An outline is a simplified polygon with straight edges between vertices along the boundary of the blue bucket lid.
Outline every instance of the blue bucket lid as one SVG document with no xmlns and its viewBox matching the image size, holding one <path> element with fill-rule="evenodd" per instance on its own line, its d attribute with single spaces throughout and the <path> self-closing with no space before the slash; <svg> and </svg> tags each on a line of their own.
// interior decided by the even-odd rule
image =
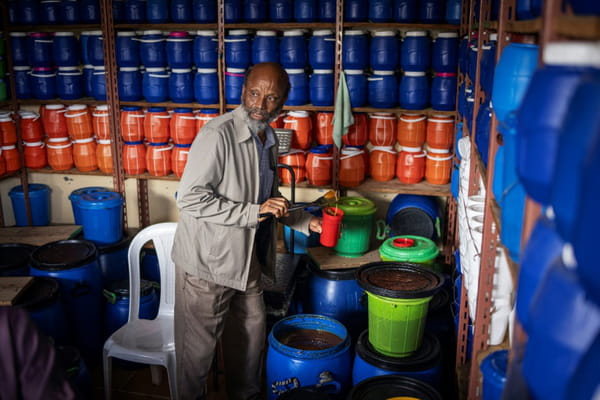
<svg viewBox="0 0 600 400">
<path fill-rule="evenodd" d="M 217 109 L 204 109 L 199 112 L 202 114 L 218 114 L 219 110 Z"/>
<path fill-rule="evenodd" d="M 95 262 L 97 258 L 97 246 L 92 242 L 84 240 L 62 240 L 60 241 L 51 242 L 39 247 L 31 253 L 31 266 L 36 269 L 52 271 L 71 269 Z"/>
<path fill-rule="evenodd" d="M 75 201 L 81 197 L 82 195 L 91 193 L 100 192 L 107 192 L 111 191 L 107 188 L 103 187 L 99 187 L 93 186 L 95 187 L 85 187 L 77 189 L 71 192 L 72 193 L 68 196 L 71 201 Z"/>
<path fill-rule="evenodd" d="M 191 113 L 192 111 L 192 109 L 190 108 L 175 108 L 174 111 L 176 113 Z"/>
<path fill-rule="evenodd" d="M 326 154 L 330 152 L 331 151 L 331 147 L 329 147 L 326 145 L 320 145 L 318 146 L 312 147 L 310 150 L 311 153 L 318 154 Z"/>
<path fill-rule="evenodd" d="M 121 206 L 124 202 L 123 198 L 119 193 L 107 191 L 108 192 L 97 192 L 85 194 L 80 197 L 76 202 L 79 207 L 83 209 L 91 209 L 93 210 L 110 208 L 117 207 Z"/>
<path fill-rule="evenodd" d="M 43 195 L 50 190 L 49 186 L 42 184 L 38 184 L 32 183 L 28 185 L 28 191 L 29 195 L 34 197 Z M 9 195 L 12 199 L 14 197 L 17 198 L 24 198 L 23 185 L 19 185 L 14 187 L 9 191 Z"/>
<path fill-rule="evenodd" d="M 139 106 L 124 106 L 122 109 L 122 110 L 127 111 L 137 111 L 141 110 L 141 107 Z"/>
<path fill-rule="evenodd" d="M 484 380 L 488 380 L 492 384 L 497 387 L 502 388 L 506 380 L 506 375 L 508 364 L 508 350 L 500 350 L 491 353 L 485 357 L 480 366 L 480 369 Z"/>
<path fill-rule="evenodd" d="M 162 112 L 166 111 L 166 107 L 148 107 L 147 111 L 150 112 Z"/>
</svg>

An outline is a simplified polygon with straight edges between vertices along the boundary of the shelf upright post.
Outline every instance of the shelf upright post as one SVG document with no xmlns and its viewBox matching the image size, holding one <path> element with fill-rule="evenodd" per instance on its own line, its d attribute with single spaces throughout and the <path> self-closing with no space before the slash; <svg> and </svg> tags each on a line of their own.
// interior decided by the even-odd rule
<svg viewBox="0 0 600 400">
<path fill-rule="evenodd" d="M 224 56 L 225 52 L 224 45 L 225 32 L 224 25 L 225 25 L 224 18 L 224 0 L 218 0 L 217 4 L 218 6 L 218 21 L 217 25 L 218 43 L 218 62 L 217 66 L 218 70 L 219 102 L 219 110 L 220 114 L 224 114 L 226 112 L 225 89 L 225 69 Z"/>
<path fill-rule="evenodd" d="M 335 35 L 336 39 L 335 48 L 335 55 L 334 88 L 334 105 L 337 98 L 337 90 L 339 83 L 339 79 L 342 68 L 342 52 L 343 30 L 344 0 L 336 0 L 336 16 Z M 332 179 L 332 186 L 334 190 L 339 191 L 339 158 L 340 150 L 334 143 L 333 148 Z"/>
</svg>

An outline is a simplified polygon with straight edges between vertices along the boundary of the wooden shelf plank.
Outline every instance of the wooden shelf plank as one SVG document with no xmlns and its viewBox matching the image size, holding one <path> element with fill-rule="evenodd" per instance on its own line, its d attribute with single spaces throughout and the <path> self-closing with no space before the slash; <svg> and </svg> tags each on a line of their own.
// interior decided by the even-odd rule
<svg viewBox="0 0 600 400">
<path fill-rule="evenodd" d="M 126 24 L 128 23 L 114 25 L 116 30 L 126 29 L 141 30 L 145 30 L 186 31 L 209 30 L 217 30 L 217 22 L 213 23 L 170 23 L 154 24 L 150 23 L 138 24 Z"/>
<path fill-rule="evenodd" d="M 372 179 L 367 179 L 364 183 L 357 187 L 344 189 L 361 192 L 366 194 L 370 192 L 383 193 L 398 193 L 424 195 L 446 197 L 451 195 L 450 184 L 442 185 L 434 185 L 424 181 L 416 184 L 407 184 L 399 182 L 397 179 L 385 182 L 379 182 Z"/>
<path fill-rule="evenodd" d="M 0 181 L 1 180 L 7 179 L 13 177 L 18 177 L 20 172 L 21 171 L 15 171 L 17 172 L 13 172 L 1 175 L 0 177 Z"/>
<path fill-rule="evenodd" d="M 356 107 L 352 109 L 353 112 L 374 113 L 381 113 L 385 112 L 398 113 L 417 113 L 429 115 L 435 115 L 456 116 L 456 111 L 444 111 L 434 110 L 430 108 L 421 110 L 411 110 L 399 108 L 385 108 L 363 107 Z M 334 111 L 334 106 L 315 106 L 311 104 L 305 104 L 307 105 L 293 106 L 284 106 L 283 110 L 295 110 L 318 111 L 316 112 L 325 111 Z M 240 104 L 227 104 L 225 108 L 232 109 L 238 107 Z"/>
<path fill-rule="evenodd" d="M 72 175 L 86 175 L 101 176 L 105 176 L 112 177 L 112 174 L 106 174 L 102 172 L 98 169 L 93 171 L 81 171 L 75 168 L 67 170 L 55 170 L 49 167 L 38 169 L 27 168 L 27 172 L 32 173 L 57 174 Z"/>
<path fill-rule="evenodd" d="M 93 105 L 106 104 L 106 101 L 100 101 L 90 97 L 83 98 L 72 100 L 64 100 L 59 98 L 46 100 L 37 99 L 17 100 L 18 105 L 29 105 L 52 104 L 65 104 L 69 105 L 74 104 L 80 104 Z"/>
<path fill-rule="evenodd" d="M 593 40 L 600 40 L 600 17 L 594 16 L 559 16 L 555 21 L 556 32 L 560 35 L 571 38 L 575 38 Z"/>
<path fill-rule="evenodd" d="M 50 225 L 47 226 L 6 227 L 0 229 L 0 243 L 14 243 L 27 244 L 35 246 L 41 246 L 47 243 L 59 240 L 65 240 L 75 236 L 81 231 L 81 226 L 77 225 Z"/>
<path fill-rule="evenodd" d="M 25 277 L 16 277 L 0 277 L 0 306 L 10 306 L 16 303 L 17 299 L 32 282 L 34 278 L 29 276 Z"/>
<path fill-rule="evenodd" d="M 29 25 L 11 25 L 9 29 L 10 31 L 19 32 L 59 32 L 57 31 L 65 32 L 75 32 L 91 30 L 101 30 L 101 24 L 58 24 L 56 25 L 37 25 L 33 26 Z"/>
<path fill-rule="evenodd" d="M 527 33 L 532 34 L 541 32 L 542 26 L 542 20 L 540 17 L 535 19 L 527 20 L 511 21 L 507 21 L 506 28 L 506 32 L 517 33 Z"/>
<path fill-rule="evenodd" d="M 367 263 L 381 261 L 378 249 L 369 251 L 360 257 L 352 258 L 339 256 L 332 248 L 322 247 L 313 247 L 311 248 L 307 248 L 307 253 L 312 260 L 323 270 L 355 268 Z"/>
<path fill-rule="evenodd" d="M 413 23 L 382 22 L 376 23 L 370 22 L 344 22 L 344 28 L 363 28 L 371 30 L 386 29 L 396 29 L 409 30 L 413 29 L 420 30 L 426 30 L 445 31 L 449 30 L 456 31 L 460 29 L 460 25 L 446 24 L 435 24 Z"/>
<path fill-rule="evenodd" d="M 196 103 L 186 103 L 164 102 L 154 103 L 143 101 L 121 101 L 120 104 L 122 106 L 129 106 L 152 107 L 182 108 L 205 109 L 219 109 L 219 104 L 204 105 Z"/>
</svg>

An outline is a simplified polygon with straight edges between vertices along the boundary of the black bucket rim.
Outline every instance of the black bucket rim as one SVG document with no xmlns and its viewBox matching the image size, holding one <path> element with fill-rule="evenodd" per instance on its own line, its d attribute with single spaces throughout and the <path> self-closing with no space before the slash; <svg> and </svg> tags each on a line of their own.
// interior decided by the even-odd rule
<svg viewBox="0 0 600 400">
<path fill-rule="evenodd" d="M 28 311 L 36 311 L 45 307 L 57 301 L 60 297 L 60 286 L 58 280 L 51 277 L 39 276 L 34 276 L 31 285 L 24 289 L 22 296 L 17 297 L 17 302 L 13 305 L 22 308 Z M 37 296 L 25 302 L 22 302 L 25 296 L 32 292 L 33 290 Z M 39 291 L 44 288 L 48 289 L 44 292 Z M 43 297 L 44 293 L 48 295 Z"/>
<path fill-rule="evenodd" d="M 39 246 L 23 243 L 0 243 L 0 249 L 9 248 L 13 248 L 17 247 L 22 248 L 29 248 L 29 254 L 23 259 L 24 263 L 20 262 L 4 263 L 0 264 L 0 271 L 7 271 L 21 268 L 26 265 L 29 265 L 32 252 Z"/>
<path fill-rule="evenodd" d="M 364 380 L 353 386 L 348 395 L 347 400 L 380 400 L 382 397 L 364 397 L 369 395 L 368 390 L 378 386 L 388 388 L 396 384 L 401 383 L 403 387 L 399 388 L 402 392 L 386 395 L 389 396 L 409 396 L 424 400 L 442 400 L 441 394 L 434 388 L 430 385 L 417 379 L 396 374 L 386 375 L 371 377 Z M 413 390 L 413 394 L 406 391 Z"/>
<path fill-rule="evenodd" d="M 96 244 L 97 249 L 99 255 L 101 255 L 124 249 L 125 248 L 129 247 L 130 243 L 133 239 L 133 235 L 129 235 L 125 230 L 122 237 L 118 242 L 107 244 Z"/>
<path fill-rule="evenodd" d="M 418 264 L 402 262 L 384 261 L 365 263 L 356 270 L 356 280 L 361 287 L 366 291 L 372 294 L 388 298 L 403 299 L 412 299 L 430 297 L 439 291 L 445 282 L 445 277 L 431 269 Z M 420 276 L 426 277 L 429 282 L 428 286 L 414 290 L 395 290 L 383 288 L 375 285 L 369 282 L 367 272 L 373 273 L 376 270 L 380 270 L 385 268 L 394 268 L 395 270 L 402 269 L 408 272 L 414 272 L 420 274 Z"/>
<path fill-rule="evenodd" d="M 307 263 L 307 268 L 310 272 L 319 277 L 327 279 L 336 281 L 349 280 L 355 280 L 356 278 L 355 272 L 358 268 L 356 267 L 344 269 L 339 269 L 323 270 L 318 267 L 314 261 L 310 260 Z"/>
<path fill-rule="evenodd" d="M 93 242 L 86 240 L 68 239 L 70 240 L 61 240 L 48 243 L 35 249 L 31 254 L 31 267 L 42 270 L 51 271 L 59 271 L 71 269 L 86 265 L 96 261 L 98 256 L 97 246 Z M 53 246 L 58 246 L 62 244 L 81 244 L 86 246 L 88 250 L 88 254 L 75 262 L 69 264 L 67 263 L 48 263 L 37 259 L 36 256 L 39 256 L 39 253 Z"/>
</svg>

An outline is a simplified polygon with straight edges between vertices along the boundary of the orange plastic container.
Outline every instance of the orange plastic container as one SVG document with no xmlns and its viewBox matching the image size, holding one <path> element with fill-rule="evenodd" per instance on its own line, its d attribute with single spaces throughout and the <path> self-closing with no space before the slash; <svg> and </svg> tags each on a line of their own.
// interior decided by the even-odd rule
<svg viewBox="0 0 600 400">
<path fill-rule="evenodd" d="M 2 146 L 2 157 L 4 160 L 6 171 L 6 173 L 10 173 L 19 171 L 21 169 L 22 165 L 21 161 L 16 145 L 10 145 L 6 146 Z"/>
<path fill-rule="evenodd" d="M 350 148 L 352 149 L 342 148 L 340 156 L 339 175 L 339 183 L 345 187 L 355 187 L 359 185 L 364 181 L 366 168 L 364 158 L 364 150 Z"/>
<path fill-rule="evenodd" d="M 73 160 L 76 168 L 82 172 L 98 170 L 98 166 L 96 154 L 96 144 L 94 138 L 86 138 L 86 139 L 73 140 Z"/>
<path fill-rule="evenodd" d="M 414 184 L 422 181 L 425 175 L 426 155 L 425 151 L 423 151 L 421 147 L 402 147 L 402 149 L 398 155 L 396 170 L 396 175 L 399 181 L 403 183 Z"/>
<path fill-rule="evenodd" d="M 353 113 L 354 120 L 354 124 L 349 127 L 347 134 L 342 136 L 342 140 L 344 145 L 351 146 L 361 146 L 365 145 L 368 140 L 369 136 L 368 131 L 368 126 L 367 115 L 362 113 Z"/>
<path fill-rule="evenodd" d="M 277 129 L 284 128 L 284 123 L 285 113 L 283 113 L 279 115 L 270 123 L 270 125 L 273 129 Z"/>
<path fill-rule="evenodd" d="M 298 149 L 291 149 L 290 152 L 283 154 L 279 155 L 278 160 L 279 163 L 286 164 L 292 167 L 295 175 L 295 183 L 303 182 L 306 178 L 306 160 L 305 151 Z M 280 179 L 283 184 L 290 184 L 292 180 L 291 174 L 286 169 L 282 168 L 278 168 L 278 174 Z"/>
<path fill-rule="evenodd" d="M 45 134 L 50 138 L 57 138 L 66 137 L 68 133 L 67 123 L 65 115 L 67 110 L 63 104 L 48 104 L 40 107 L 40 113 Z"/>
<path fill-rule="evenodd" d="M 179 144 L 175 144 L 175 145 L 172 151 L 171 158 L 172 165 L 171 167 L 174 173 L 178 177 L 182 177 L 188 157 L 189 151 L 191 145 Z"/>
<path fill-rule="evenodd" d="M 144 130 L 146 139 L 150 143 L 164 143 L 169 141 L 170 135 L 170 121 L 171 117 L 164 107 L 150 107 L 146 113 L 144 121 Z"/>
<path fill-rule="evenodd" d="M 448 150 L 434 149 L 430 149 L 427 155 L 425 174 L 426 181 L 432 184 L 446 184 L 450 182 L 450 180 L 452 169 L 453 156 Z"/>
<path fill-rule="evenodd" d="M 198 131 L 196 117 L 190 109 L 189 112 L 179 111 L 175 110 L 171 117 L 170 124 L 170 131 L 174 144 L 191 144 L 193 141 Z"/>
<path fill-rule="evenodd" d="M 45 146 L 45 143 L 41 141 L 35 142 L 29 142 L 23 141 L 24 148 L 23 149 L 25 165 L 27 168 L 38 169 L 43 168 L 47 166 L 47 158 Z"/>
<path fill-rule="evenodd" d="M 20 114 L 20 122 L 21 136 L 23 140 L 33 142 L 42 140 L 44 136 L 44 133 L 40 116 L 38 113 L 29 111 L 21 111 Z"/>
<path fill-rule="evenodd" d="M 212 119 L 218 116 L 219 115 L 216 111 L 214 112 L 209 112 L 211 113 L 203 112 L 196 113 L 196 132 L 199 133 L 202 127 L 208 122 Z"/>
<path fill-rule="evenodd" d="M 316 140 L 320 145 L 324 145 L 333 144 L 333 139 L 332 135 L 333 129 L 333 112 L 320 112 L 316 114 Z"/>
<path fill-rule="evenodd" d="M 451 149 L 453 145 L 454 131 L 454 118 L 452 117 L 440 115 L 435 115 L 428 118 L 427 122 L 426 137 L 426 142 L 430 148 L 441 149 Z"/>
<path fill-rule="evenodd" d="M 422 147 L 425 142 L 427 122 L 426 116 L 422 114 L 402 114 L 398 120 L 397 133 L 397 141 L 401 146 L 414 147 Z"/>
<path fill-rule="evenodd" d="M 48 165 L 55 170 L 68 170 L 74 167 L 73 150 L 73 145 L 68 137 L 64 137 L 62 138 L 48 138 L 47 145 L 47 155 Z"/>
<path fill-rule="evenodd" d="M 92 116 L 90 111 L 86 105 L 76 104 L 68 107 L 64 115 L 66 119 L 68 133 L 72 140 L 81 140 L 93 137 L 93 133 Z"/>
<path fill-rule="evenodd" d="M 313 129 L 311 117 L 307 111 L 290 111 L 283 120 L 284 124 L 283 129 L 292 129 L 293 131 L 291 146 L 294 149 L 300 149 L 305 150 L 309 148 L 312 143 Z"/>
<path fill-rule="evenodd" d="M 100 139 L 97 141 L 96 156 L 98 167 L 102 172 L 108 174 L 112 174 L 114 170 L 113 165 L 113 161 L 111 143 L 111 139 Z"/>
<path fill-rule="evenodd" d="M 0 144 L 5 145 L 11 145 L 16 144 L 17 140 L 15 123 L 10 115 L 7 113 L 0 116 Z"/>
<path fill-rule="evenodd" d="M 171 151 L 174 146 L 167 143 L 149 143 L 146 152 L 146 164 L 149 174 L 153 176 L 165 176 L 171 174 Z"/>
<path fill-rule="evenodd" d="M 310 184 L 316 186 L 323 186 L 331 184 L 332 178 L 332 171 L 333 159 L 331 151 L 323 146 L 318 146 L 310 150 L 306 158 L 306 170 L 307 178 Z"/>
<path fill-rule="evenodd" d="M 140 107 L 126 107 L 121 110 L 120 121 L 121 133 L 124 141 L 132 142 L 144 140 L 144 124 L 145 116 Z"/>
<path fill-rule="evenodd" d="M 370 155 L 369 170 L 372 178 L 377 181 L 388 181 L 394 178 L 396 170 L 396 163 L 397 153 L 392 146 L 376 146 L 370 149 Z"/>
<path fill-rule="evenodd" d="M 369 115 L 369 140 L 373 146 L 392 146 L 395 144 L 397 136 L 396 132 L 397 128 L 397 119 L 395 115 L 391 113 L 375 113 Z"/>
<path fill-rule="evenodd" d="M 109 114 L 109 110 L 108 105 L 97 105 L 92 114 L 92 119 L 93 131 L 95 135 L 98 140 L 106 140 L 110 139 Z"/>
<path fill-rule="evenodd" d="M 6 173 L 6 169 L 5 160 L 4 160 L 2 147 L 0 147 L 0 176 L 5 175 Z"/>
<path fill-rule="evenodd" d="M 135 141 L 131 142 L 126 142 L 123 146 L 123 163 L 124 169 L 126 173 L 132 175 L 136 175 L 143 174 L 146 170 L 146 147 L 142 141 Z"/>
</svg>

